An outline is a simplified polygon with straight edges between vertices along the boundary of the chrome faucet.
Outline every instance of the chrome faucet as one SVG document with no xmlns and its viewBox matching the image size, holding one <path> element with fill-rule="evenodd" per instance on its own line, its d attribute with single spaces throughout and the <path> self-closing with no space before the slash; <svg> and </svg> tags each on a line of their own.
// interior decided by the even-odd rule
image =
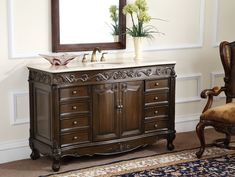
<svg viewBox="0 0 235 177">
<path fill-rule="evenodd" d="M 100 54 L 101 51 L 100 48 L 97 47 L 96 46 L 93 50 L 91 57 L 91 62 L 97 62 L 96 53 L 97 50 Z"/>
</svg>

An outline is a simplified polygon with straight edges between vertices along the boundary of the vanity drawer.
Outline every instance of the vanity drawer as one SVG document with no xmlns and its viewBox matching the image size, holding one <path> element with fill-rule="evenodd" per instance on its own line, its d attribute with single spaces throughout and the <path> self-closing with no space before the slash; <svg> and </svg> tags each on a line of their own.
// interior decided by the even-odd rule
<svg viewBox="0 0 235 177">
<path fill-rule="evenodd" d="M 153 92 L 149 93 L 146 93 L 145 96 L 145 105 L 148 105 L 160 103 L 168 103 L 168 92 Z"/>
<path fill-rule="evenodd" d="M 145 132 L 149 132 L 156 131 L 163 129 L 167 129 L 168 125 L 167 126 L 168 122 L 167 119 L 160 119 L 162 120 L 157 120 L 149 122 L 146 122 L 145 125 Z"/>
<path fill-rule="evenodd" d="M 145 119 L 147 119 L 153 117 L 160 117 L 158 116 L 163 117 L 168 117 L 168 106 L 162 106 L 158 107 L 160 106 L 157 106 L 153 107 L 149 107 L 145 108 Z"/>
<path fill-rule="evenodd" d="M 86 86 L 80 86 L 80 87 L 64 88 L 60 89 L 60 99 L 63 100 L 74 98 L 81 97 L 88 97 L 89 95 L 88 87 Z"/>
<path fill-rule="evenodd" d="M 87 126 L 89 125 L 88 117 L 89 116 L 85 115 L 84 116 L 76 118 L 70 118 L 62 119 L 61 122 L 61 130 L 64 131 L 74 128 L 77 128 Z"/>
<path fill-rule="evenodd" d="M 62 104 L 60 106 L 60 112 L 61 114 L 72 113 L 85 113 L 89 111 L 89 102 L 87 101 L 83 101 L 81 102 L 70 103 Z"/>
<path fill-rule="evenodd" d="M 145 82 L 145 87 L 146 91 L 150 90 L 161 89 L 165 88 L 167 89 L 169 84 L 168 81 L 168 79 L 163 79 L 159 80 L 149 80 Z"/>
<path fill-rule="evenodd" d="M 85 130 L 83 131 L 70 133 L 66 134 L 62 134 L 61 137 L 61 142 L 62 146 L 71 144 L 75 143 L 79 143 L 88 142 L 89 140 L 89 132 L 88 134 L 87 130 Z"/>
</svg>

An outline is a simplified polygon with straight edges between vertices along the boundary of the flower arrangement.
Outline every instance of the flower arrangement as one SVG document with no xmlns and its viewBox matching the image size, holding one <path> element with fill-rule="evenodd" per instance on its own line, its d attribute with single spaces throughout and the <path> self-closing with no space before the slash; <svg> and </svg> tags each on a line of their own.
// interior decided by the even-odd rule
<svg viewBox="0 0 235 177">
<path fill-rule="evenodd" d="M 109 9 L 110 14 L 110 18 L 111 18 L 113 23 L 111 24 L 112 30 L 112 32 L 113 30 L 112 35 L 119 35 L 119 23 L 118 25 L 119 19 L 119 14 L 118 12 L 119 10 L 116 5 L 112 5 Z"/>
<path fill-rule="evenodd" d="M 128 4 L 124 6 L 123 10 L 123 14 L 125 15 L 129 14 L 131 16 L 132 26 L 131 28 L 126 27 L 126 33 L 133 37 L 146 37 L 151 38 L 155 37 L 151 34 L 156 33 L 160 33 L 155 27 L 150 25 L 144 26 L 144 24 L 146 24 L 150 22 L 152 18 L 151 17 L 148 13 L 148 8 L 146 0 L 134 0 L 136 1 L 132 4 Z"/>
</svg>

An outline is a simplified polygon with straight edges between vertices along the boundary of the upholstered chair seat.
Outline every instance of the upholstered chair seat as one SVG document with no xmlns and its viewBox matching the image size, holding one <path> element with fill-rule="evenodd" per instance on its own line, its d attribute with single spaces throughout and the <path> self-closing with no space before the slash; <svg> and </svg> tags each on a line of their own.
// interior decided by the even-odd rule
<svg viewBox="0 0 235 177">
<path fill-rule="evenodd" d="M 214 107 L 210 109 L 209 109 L 203 113 L 202 112 L 201 119 L 203 120 L 207 120 L 219 122 L 224 123 L 231 124 L 235 124 L 235 103 L 230 103 L 220 106 Z"/>
<path fill-rule="evenodd" d="M 216 131 L 226 134 L 224 139 L 218 139 L 214 141 L 214 145 L 230 149 L 235 149 L 235 147 L 230 145 L 231 135 L 235 135 L 235 103 L 232 101 L 235 97 L 235 42 L 230 42 L 225 41 L 220 43 L 219 50 L 220 48 L 220 57 L 224 70 L 225 77 L 224 78 L 224 86 L 217 86 L 211 89 L 202 90 L 201 97 L 207 99 L 207 102 L 204 108 L 200 117 L 200 121 L 197 125 L 196 129 L 198 137 L 200 141 L 200 148 L 196 155 L 199 159 L 201 157 L 205 149 L 206 145 L 205 137 L 204 132 L 205 127 L 210 126 L 214 127 Z M 226 96 L 226 102 L 224 105 L 213 107 L 213 97 L 215 97 L 222 93 L 223 91 Z"/>
</svg>

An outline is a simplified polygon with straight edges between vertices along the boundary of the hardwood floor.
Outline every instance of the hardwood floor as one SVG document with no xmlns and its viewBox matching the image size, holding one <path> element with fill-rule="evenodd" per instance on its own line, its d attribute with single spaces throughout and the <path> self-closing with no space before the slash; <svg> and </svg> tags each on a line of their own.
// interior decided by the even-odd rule
<svg viewBox="0 0 235 177">
<path fill-rule="evenodd" d="M 166 140 L 161 140 L 154 144 L 154 145 L 139 149 L 128 153 L 110 156 L 95 156 L 91 157 L 71 158 L 64 158 L 62 162 L 60 172 L 76 169 L 105 164 L 113 162 L 118 161 L 147 156 L 155 154 L 165 153 L 169 152 L 166 147 Z M 51 159 L 46 157 L 42 157 L 34 161 L 30 159 L 21 160 L 3 164 L 0 164 L 0 177 L 37 177 L 41 175 L 46 175 L 52 173 L 51 166 Z M 195 131 L 191 132 L 181 133 L 176 133 L 176 138 L 174 142 L 175 147 L 175 151 L 183 150 L 186 149 L 190 149 L 199 147 L 199 141 L 196 135 Z M 223 135 L 216 132 L 212 129 L 206 129 L 206 137 L 207 143 L 211 143 L 215 139 L 219 137 L 223 137 Z"/>
</svg>

